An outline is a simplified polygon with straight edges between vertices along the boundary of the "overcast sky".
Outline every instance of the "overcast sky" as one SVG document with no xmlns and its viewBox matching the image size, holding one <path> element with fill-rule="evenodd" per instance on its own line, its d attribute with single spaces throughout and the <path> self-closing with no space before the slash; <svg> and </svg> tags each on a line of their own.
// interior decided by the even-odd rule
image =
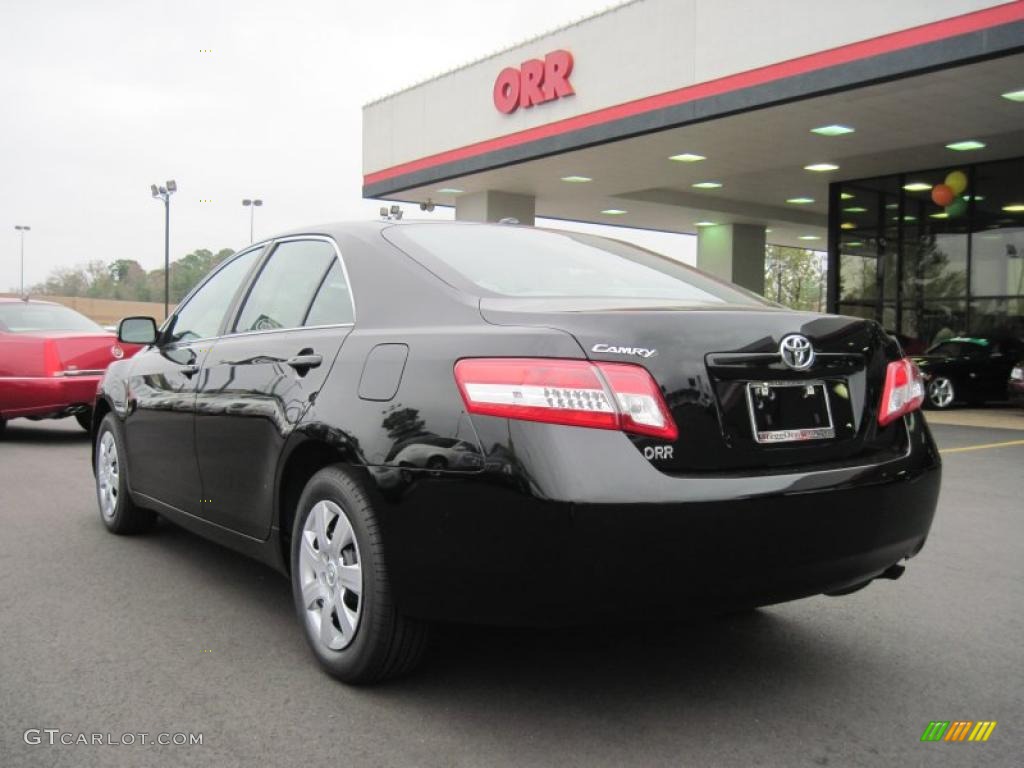
<svg viewBox="0 0 1024 768">
<path fill-rule="evenodd" d="M 256 212 L 256 236 L 323 221 L 374 217 L 380 204 L 361 199 L 361 107 L 365 102 L 608 6 L 608 0 L 457 0 L 368 2 L 304 0 L 284 2 L 206 0 L 202 1 L 0 0 L 0 289 L 17 288 L 19 276 L 17 223 L 33 227 L 26 237 L 26 285 L 41 282 L 52 269 L 92 260 L 137 259 L 147 270 L 163 264 L 163 207 L 150 197 L 149 184 L 175 178 L 180 188 L 171 205 L 171 259 L 198 248 L 238 248 L 248 242 L 248 211 L 239 204 L 243 197 L 262 197 L 266 204 Z M 683 258 L 693 258 L 693 238 L 674 235 L 640 235 L 641 242 Z"/>
</svg>

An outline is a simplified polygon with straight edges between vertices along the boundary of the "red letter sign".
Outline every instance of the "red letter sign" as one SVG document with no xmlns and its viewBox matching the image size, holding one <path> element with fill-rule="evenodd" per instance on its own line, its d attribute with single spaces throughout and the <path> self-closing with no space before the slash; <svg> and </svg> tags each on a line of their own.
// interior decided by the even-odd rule
<svg viewBox="0 0 1024 768">
<path fill-rule="evenodd" d="M 568 79 L 573 69 L 573 58 L 570 52 L 563 50 L 557 50 L 546 55 L 543 61 L 539 59 L 531 59 L 522 63 L 519 69 L 509 67 L 502 70 L 496 78 L 493 89 L 493 101 L 496 108 L 504 114 L 512 114 L 518 107 L 528 108 L 532 106 L 574 94 L 574 91 Z"/>
</svg>

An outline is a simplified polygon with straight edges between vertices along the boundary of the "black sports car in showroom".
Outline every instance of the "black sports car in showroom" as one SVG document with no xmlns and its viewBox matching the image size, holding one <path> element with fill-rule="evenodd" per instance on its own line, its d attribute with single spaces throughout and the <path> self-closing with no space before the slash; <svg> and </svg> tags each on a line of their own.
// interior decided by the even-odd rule
<svg viewBox="0 0 1024 768">
<path fill-rule="evenodd" d="M 268 240 L 232 256 L 192 292 L 158 331 L 151 318 L 128 318 L 118 327 L 121 339 L 148 345 L 132 359 L 111 365 L 100 387 L 94 418 L 94 466 L 101 519 L 114 534 L 141 530 L 160 516 L 271 565 L 291 577 L 296 611 L 314 655 L 330 673 L 348 682 L 375 681 L 412 668 L 423 651 L 431 621 L 515 624 L 624 621 L 757 606 L 824 593 L 845 595 L 879 577 L 896 578 L 927 539 L 939 492 L 941 460 L 919 409 L 924 393 L 917 369 L 878 324 L 855 318 L 789 311 L 670 259 L 622 242 L 586 235 L 503 224 L 381 222 L 317 227 Z"/>
<path fill-rule="evenodd" d="M 1024 354 L 1024 340 L 1008 337 L 977 336 L 973 337 L 952 337 L 929 348 L 925 354 L 913 357 L 924 378 L 927 392 L 926 406 L 937 409 L 947 409 L 958 403 L 978 404 L 993 400 L 1005 400 L 1007 395 L 1007 381 L 1015 364 Z"/>
</svg>

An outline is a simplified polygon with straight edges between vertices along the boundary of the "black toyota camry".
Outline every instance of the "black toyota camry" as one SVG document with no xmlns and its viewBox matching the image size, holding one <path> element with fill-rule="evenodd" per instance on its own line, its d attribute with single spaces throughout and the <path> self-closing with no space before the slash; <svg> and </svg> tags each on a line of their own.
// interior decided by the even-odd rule
<svg viewBox="0 0 1024 768">
<path fill-rule="evenodd" d="M 146 529 L 158 516 L 266 562 L 290 576 L 299 620 L 315 656 L 330 673 L 349 682 L 372 682 L 410 669 L 421 656 L 432 621 L 463 621 L 508 624 L 611 623 L 753 607 L 822 593 L 843 595 L 879 578 L 895 578 L 926 541 L 939 493 L 940 458 L 919 409 L 924 395 L 918 370 L 877 323 L 855 318 L 789 311 L 677 262 L 629 244 L 594 236 L 507 225 L 383 222 L 316 227 L 269 240 L 232 256 L 191 293 L 159 330 L 150 318 L 126 318 L 118 329 L 122 341 L 148 345 L 134 357 L 109 366 L 94 411 L 94 465 L 101 519 L 116 534 Z"/>
</svg>

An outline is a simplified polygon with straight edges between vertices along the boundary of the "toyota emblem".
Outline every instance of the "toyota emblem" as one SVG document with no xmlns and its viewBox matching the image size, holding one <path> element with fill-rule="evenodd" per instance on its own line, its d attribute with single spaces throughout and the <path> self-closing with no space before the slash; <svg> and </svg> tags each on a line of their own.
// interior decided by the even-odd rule
<svg viewBox="0 0 1024 768">
<path fill-rule="evenodd" d="M 779 348 L 779 352 L 783 362 L 790 368 L 796 370 L 806 370 L 813 365 L 815 357 L 814 349 L 809 339 L 799 334 L 790 334 L 782 338 Z"/>
</svg>

